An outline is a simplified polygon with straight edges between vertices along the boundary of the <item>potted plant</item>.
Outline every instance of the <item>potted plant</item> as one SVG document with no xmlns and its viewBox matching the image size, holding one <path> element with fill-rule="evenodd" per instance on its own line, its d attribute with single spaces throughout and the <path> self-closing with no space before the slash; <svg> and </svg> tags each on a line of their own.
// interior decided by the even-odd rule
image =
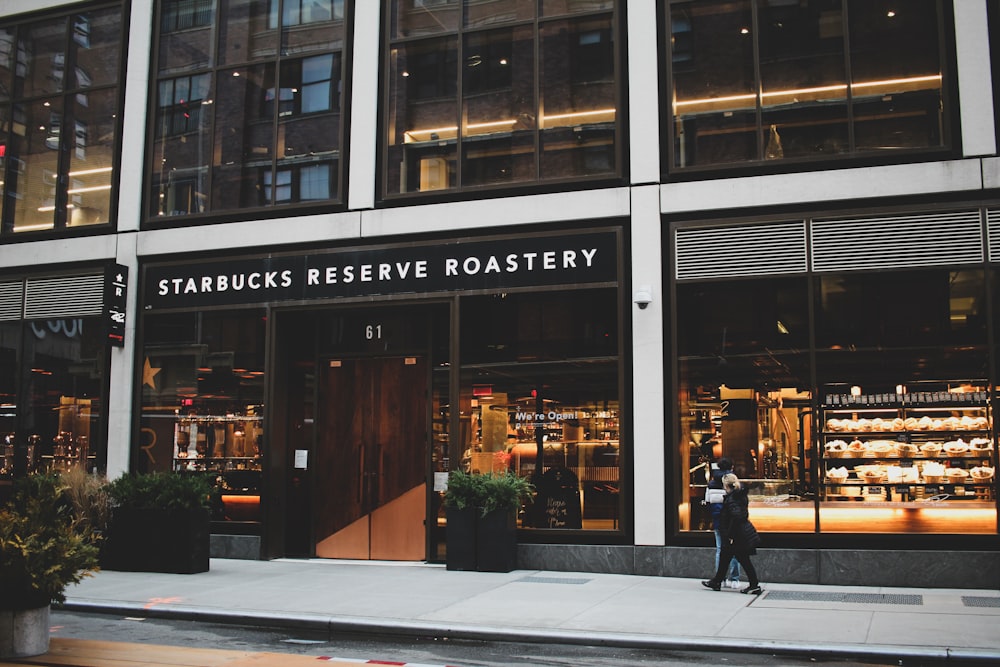
<svg viewBox="0 0 1000 667">
<path fill-rule="evenodd" d="M 98 568 L 98 551 L 88 527 L 76 519 L 64 485 L 57 475 L 32 475 L 16 481 L 12 498 L 0 511 L 0 658 L 23 657 L 47 653 L 49 645 L 49 612 L 51 603 L 65 601 L 65 589 Z"/>
<path fill-rule="evenodd" d="M 152 473 L 125 475 L 111 482 L 107 488 L 112 504 L 112 516 L 107 536 L 105 568 L 115 570 L 176 573 L 195 573 L 209 571 L 210 507 L 215 488 L 206 475 L 156 472 Z"/>
<path fill-rule="evenodd" d="M 509 471 L 488 473 L 481 475 L 452 470 L 445 496 L 447 510 L 447 569 L 504 572 L 516 569 L 516 518 L 522 504 L 531 500 L 535 488 L 529 481 Z"/>
<path fill-rule="evenodd" d="M 453 470 L 449 474 L 445 500 L 447 525 L 446 532 L 446 566 L 448 570 L 476 571 L 476 528 L 483 495 L 483 476 L 471 474 L 460 470 Z"/>
</svg>

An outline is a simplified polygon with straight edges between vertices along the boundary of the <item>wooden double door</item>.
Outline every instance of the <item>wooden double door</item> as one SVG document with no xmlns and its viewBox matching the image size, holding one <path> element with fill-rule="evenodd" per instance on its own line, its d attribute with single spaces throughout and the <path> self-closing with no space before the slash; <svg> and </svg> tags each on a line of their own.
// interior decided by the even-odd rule
<svg viewBox="0 0 1000 667">
<path fill-rule="evenodd" d="M 422 560 L 426 558 L 426 476 L 428 437 L 428 376 L 425 358 L 416 355 L 366 358 L 324 359 L 318 370 L 317 433 L 314 468 L 313 505 L 313 531 L 316 557 L 386 560 Z"/>
</svg>

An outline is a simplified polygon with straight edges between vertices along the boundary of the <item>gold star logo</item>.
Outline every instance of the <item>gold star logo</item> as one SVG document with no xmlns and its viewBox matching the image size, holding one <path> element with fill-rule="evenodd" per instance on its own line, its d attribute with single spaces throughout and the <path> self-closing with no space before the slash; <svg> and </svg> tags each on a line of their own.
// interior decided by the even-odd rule
<svg viewBox="0 0 1000 667">
<path fill-rule="evenodd" d="M 143 370 L 143 380 L 142 382 L 143 386 L 148 385 L 153 389 L 156 390 L 155 376 L 163 369 L 159 368 L 153 368 L 148 357 L 145 360 Z"/>
</svg>

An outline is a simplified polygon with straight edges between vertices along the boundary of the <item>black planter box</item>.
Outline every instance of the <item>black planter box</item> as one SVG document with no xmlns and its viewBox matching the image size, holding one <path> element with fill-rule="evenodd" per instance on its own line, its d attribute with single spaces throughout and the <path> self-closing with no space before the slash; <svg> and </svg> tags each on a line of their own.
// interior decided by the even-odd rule
<svg viewBox="0 0 1000 667">
<path fill-rule="evenodd" d="M 516 517 L 512 511 L 496 510 L 484 516 L 477 516 L 478 521 L 476 540 L 477 570 L 481 572 L 509 572 L 517 568 L 517 546 Z"/>
<path fill-rule="evenodd" d="M 476 571 L 477 567 L 476 550 L 476 539 L 478 510 L 474 508 L 459 509 L 448 507 L 446 511 L 447 524 L 446 531 L 446 566 L 447 570 L 466 571 Z"/>
<path fill-rule="evenodd" d="M 118 508 L 114 513 L 103 550 L 101 567 L 110 570 L 188 574 L 209 571 L 210 517 L 208 510 L 149 510 Z"/>
</svg>

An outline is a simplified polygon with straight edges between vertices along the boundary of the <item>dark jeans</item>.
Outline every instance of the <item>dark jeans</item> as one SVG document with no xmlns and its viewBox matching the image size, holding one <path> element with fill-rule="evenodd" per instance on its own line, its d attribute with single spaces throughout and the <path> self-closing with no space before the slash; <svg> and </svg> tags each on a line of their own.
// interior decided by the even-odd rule
<svg viewBox="0 0 1000 667">
<path fill-rule="evenodd" d="M 742 567 L 748 578 L 749 585 L 751 588 L 759 585 L 758 575 L 747 551 L 735 548 L 728 540 L 723 540 L 722 548 L 719 558 L 719 564 L 715 574 L 710 581 L 714 584 L 721 584 L 725 578 L 730 562 L 730 558 L 735 558 Z"/>
</svg>

